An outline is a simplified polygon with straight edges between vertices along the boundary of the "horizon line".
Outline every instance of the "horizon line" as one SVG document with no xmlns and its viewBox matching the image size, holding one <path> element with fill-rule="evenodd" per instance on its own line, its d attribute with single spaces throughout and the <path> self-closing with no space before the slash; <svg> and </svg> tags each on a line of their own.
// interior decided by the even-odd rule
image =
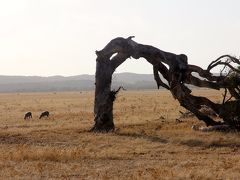
<svg viewBox="0 0 240 180">
<path fill-rule="evenodd" d="M 84 74 L 68 75 L 58 75 L 60 74 L 56 75 L 6 75 L 0 74 L 0 77 L 4 76 L 7 77 L 42 77 L 46 78 L 51 77 L 68 77 L 81 76 L 85 75 L 90 76 L 95 76 L 95 74 L 89 74 L 84 73 Z M 134 74 L 149 75 L 153 75 L 153 73 L 143 73 L 127 72 L 117 72 L 112 74 Z M 212 72 L 210 73 L 215 74 L 219 73 L 221 72 Z"/>
</svg>

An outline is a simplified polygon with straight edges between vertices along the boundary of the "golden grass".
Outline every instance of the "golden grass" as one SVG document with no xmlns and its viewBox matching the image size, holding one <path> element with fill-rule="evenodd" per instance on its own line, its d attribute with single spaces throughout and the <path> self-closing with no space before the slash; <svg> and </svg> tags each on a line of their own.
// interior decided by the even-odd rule
<svg viewBox="0 0 240 180">
<path fill-rule="evenodd" d="M 183 123 L 176 123 L 175 119 L 180 116 L 179 110 L 184 111 L 168 91 L 159 90 L 161 91 L 124 91 L 120 92 L 114 106 L 114 115 L 116 127 L 116 131 L 108 134 L 96 134 L 87 132 L 93 124 L 93 92 L 22 93 L 0 94 L 0 179 L 117 179 L 240 179 L 240 135 L 236 133 L 224 133 L 214 132 L 204 133 L 191 130 L 192 124 L 203 124 L 195 118 L 184 119 Z M 218 102 L 221 93 L 215 91 L 205 90 L 195 90 L 194 94 L 207 96 Z M 51 116 L 47 119 L 37 119 L 41 112 L 46 110 L 50 111 Z M 31 110 L 34 118 L 28 121 L 23 120 L 24 113 Z"/>
</svg>

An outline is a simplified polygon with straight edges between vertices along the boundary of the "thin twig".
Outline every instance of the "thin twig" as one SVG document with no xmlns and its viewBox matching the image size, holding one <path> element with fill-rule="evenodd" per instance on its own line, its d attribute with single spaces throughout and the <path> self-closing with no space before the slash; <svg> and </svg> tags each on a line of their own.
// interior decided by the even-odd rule
<svg viewBox="0 0 240 180">
<path fill-rule="evenodd" d="M 223 99 L 222 104 L 226 103 L 225 102 L 226 97 L 227 93 L 227 88 L 225 88 L 225 91 L 223 95 Z"/>
</svg>

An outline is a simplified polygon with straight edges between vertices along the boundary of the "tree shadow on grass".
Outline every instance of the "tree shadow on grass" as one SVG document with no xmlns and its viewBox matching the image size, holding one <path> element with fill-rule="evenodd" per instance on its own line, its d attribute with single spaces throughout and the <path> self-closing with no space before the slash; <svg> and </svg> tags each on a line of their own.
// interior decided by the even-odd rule
<svg viewBox="0 0 240 180">
<path fill-rule="evenodd" d="M 163 144 L 167 144 L 168 142 L 168 140 L 163 138 L 161 138 L 157 136 L 153 136 L 140 133 L 137 133 L 133 132 L 135 133 L 125 132 L 120 132 L 116 131 L 114 134 L 118 136 L 126 137 L 135 138 L 139 138 L 144 139 L 148 141 L 154 142 L 158 142 Z"/>
<path fill-rule="evenodd" d="M 216 140 L 212 141 L 205 141 L 194 139 L 188 139 L 190 140 L 181 141 L 180 143 L 181 145 L 185 145 L 190 147 L 194 147 L 209 148 L 221 148 L 225 147 L 232 148 L 240 148 L 240 143 L 238 142 L 229 142 Z"/>
<path fill-rule="evenodd" d="M 230 140 L 228 141 L 227 139 L 223 140 L 211 140 L 205 139 L 207 140 L 195 139 L 190 139 L 186 140 L 181 140 L 175 143 L 177 144 L 186 146 L 190 147 L 194 147 L 207 148 L 205 149 L 212 148 L 231 148 L 235 149 L 236 148 L 240 148 L 240 142 L 238 142 L 234 140 Z M 113 134 L 117 135 L 118 136 L 134 138 L 139 138 L 147 140 L 147 141 L 156 142 L 162 143 L 163 144 L 172 143 L 174 142 L 170 142 L 168 139 L 157 136 L 149 135 L 145 134 L 147 133 L 135 132 L 123 132 L 116 130 Z"/>
</svg>

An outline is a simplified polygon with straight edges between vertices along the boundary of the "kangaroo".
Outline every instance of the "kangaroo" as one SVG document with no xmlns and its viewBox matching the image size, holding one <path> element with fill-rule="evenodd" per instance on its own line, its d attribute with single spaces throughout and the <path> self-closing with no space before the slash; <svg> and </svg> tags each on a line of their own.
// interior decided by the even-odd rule
<svg viewBox="0 0 240 180">
<path fill-rule="evenodd" d="M 24 121 L 25 120 L 32 118 L 32 113 L 31 112 L 27 112 L 24 117 Z"/>
<path fill-rule="evenodd" d="M 48 117 L 49 116 L 49 112 L 47 111 L 43 112 L 42 112 L 39 118 L 40 119 L 43 117 Z"/>
</svg>

